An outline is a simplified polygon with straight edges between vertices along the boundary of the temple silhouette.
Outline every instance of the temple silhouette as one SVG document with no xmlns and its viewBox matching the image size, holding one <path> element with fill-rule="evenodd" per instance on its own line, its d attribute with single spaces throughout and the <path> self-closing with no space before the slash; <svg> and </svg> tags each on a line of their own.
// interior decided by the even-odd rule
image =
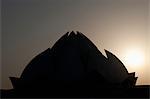
<svg viewBox="0 0 150 99">
<path fill-rule="evenodd" d="M 14 77 L 10 77 L 13 87 L 13 89 L 9 90 L 2 90 L 2 97 L 59 97 L 96 97 L 148 97 L 149 90 L 149 86 L 136 86 L 137 77 L 135 77 L 135 72 L 129 73 L 123 63 L 113 54 L 107 50 L 105 50 L 107 57 L 104 56 L 92 42 L 86 36 L 79 32 L 75 32 L 71 31 L 73 32 L 68 32 L 64 35 L 54 44 L 52 48 L 49 48 L 42 52 L 30 61 L 21 74 L 20 78 Z"/>
</svg>

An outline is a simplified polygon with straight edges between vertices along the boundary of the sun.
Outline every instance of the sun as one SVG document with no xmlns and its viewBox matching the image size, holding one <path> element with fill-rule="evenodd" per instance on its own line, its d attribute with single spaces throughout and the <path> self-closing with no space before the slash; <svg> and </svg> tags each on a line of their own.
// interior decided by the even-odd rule
<svg viewBox="0 0 150 99">
<path fill-rule="evenodd" d="M 144 54 L 141 50 L 135 49 L 131 49 L 133 50 L 128 50 L 125 55 L 125 64 L 129 66 L 134 68 L 138 67 L 142 67 L 140 66 L 144 65 Z"/>
</svg>

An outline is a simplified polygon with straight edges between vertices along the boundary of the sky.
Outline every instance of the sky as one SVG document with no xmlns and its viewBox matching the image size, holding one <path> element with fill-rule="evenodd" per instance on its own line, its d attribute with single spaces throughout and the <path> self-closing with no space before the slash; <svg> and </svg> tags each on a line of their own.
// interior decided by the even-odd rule
<svg viewBox="0 0 150 99">
<path fill-rule="evenodd" d="M 149 72 L 150 72 L 150 24 L 150 0 L 2 0 L 2 29 L 2 36 L 0 36 L 2 39 L 1 45 L 0 56 L 2 53 L 1 62 L 1 88 L 6 89 L 12 88 L 11 82 L 8 77 L 20 77 L 21 74 L 26 65 L 30 62 L 31 59 L 40 53 L 53 45 L 59 38 L 67 32 L 72 30 L 81 32 L 89 38 L 98 48 L 105 56 L 104 49 L 108 50 L 115 54 L 125 65 L 129 72 L 136 72 L 136 76 L 138 76 L 137 84 L 142 85 L 146 84 L 150 84 Z M 133 54 L 134 59 L 136 55 L 140 58 L 131 62 L 130 63 L 129 58 L 133 59 L 131 56 Z M 134 61 L 137 63 L 132 63 Z"/>
<path fill-rule="evenodd" d="M 2 28 L 1 15 L 1 6 L 0 8 L 0 71 L 1 73 L 0 72 L 0 88 L 3 88 L 1 87 L 2 83 L 1 85 L 2 81 L 1 82 L 2 76 L 1 74 L 3 73 L 1 71 L 2 71 L 2 67 L 1 69 L 2 65 L 2 53 L 1 55 L 2 49 L 2 45 L 1 47 L 2 43 L 2 37 L 1 39 L 2 33 Z M 0 1 L 0 7 L 1 5 L 1 0 Z"/>
</svg>

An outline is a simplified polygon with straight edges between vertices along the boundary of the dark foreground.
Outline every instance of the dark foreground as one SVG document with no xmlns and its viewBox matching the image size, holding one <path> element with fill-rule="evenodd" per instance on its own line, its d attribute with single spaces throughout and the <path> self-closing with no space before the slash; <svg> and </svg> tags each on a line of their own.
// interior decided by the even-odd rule
<svg viewBox="0 0 150 99">
<path fill-rule="evenodd" d="M 30 90 L 32 89 L 18 90 L 13 89 L 9 90 L 1 90 L 1 97 L 4 98 L 145 98 L 149 99 L 149 95 L 150 85 L 139 85 L 132 88 L 126 89 L 112 88 L 114 89 L 106 88 L 82 88 L 78 89 L 78 87 L 76 88 L 60 88 L 50 89 L 44 88 L 47 90 L 41 89 L 40 89 Z"/>
</svg>

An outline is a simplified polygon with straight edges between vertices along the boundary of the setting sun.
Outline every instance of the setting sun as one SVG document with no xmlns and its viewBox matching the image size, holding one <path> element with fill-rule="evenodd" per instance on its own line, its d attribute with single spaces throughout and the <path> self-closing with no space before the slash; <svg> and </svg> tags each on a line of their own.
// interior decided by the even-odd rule
<svg viewBox="0 0 150 99">
<path fill-rule="evenodd" d="M 144 53 L 141 53 L 143 52 L 137 49 L 132 49 L 134 50 L 128 50 L 126 53 L 125 57 L 125 61 L 126 65 L 127 65 L 134 68 L 141 67 L 143 64 L 144 66 Z"/>
</svg>

